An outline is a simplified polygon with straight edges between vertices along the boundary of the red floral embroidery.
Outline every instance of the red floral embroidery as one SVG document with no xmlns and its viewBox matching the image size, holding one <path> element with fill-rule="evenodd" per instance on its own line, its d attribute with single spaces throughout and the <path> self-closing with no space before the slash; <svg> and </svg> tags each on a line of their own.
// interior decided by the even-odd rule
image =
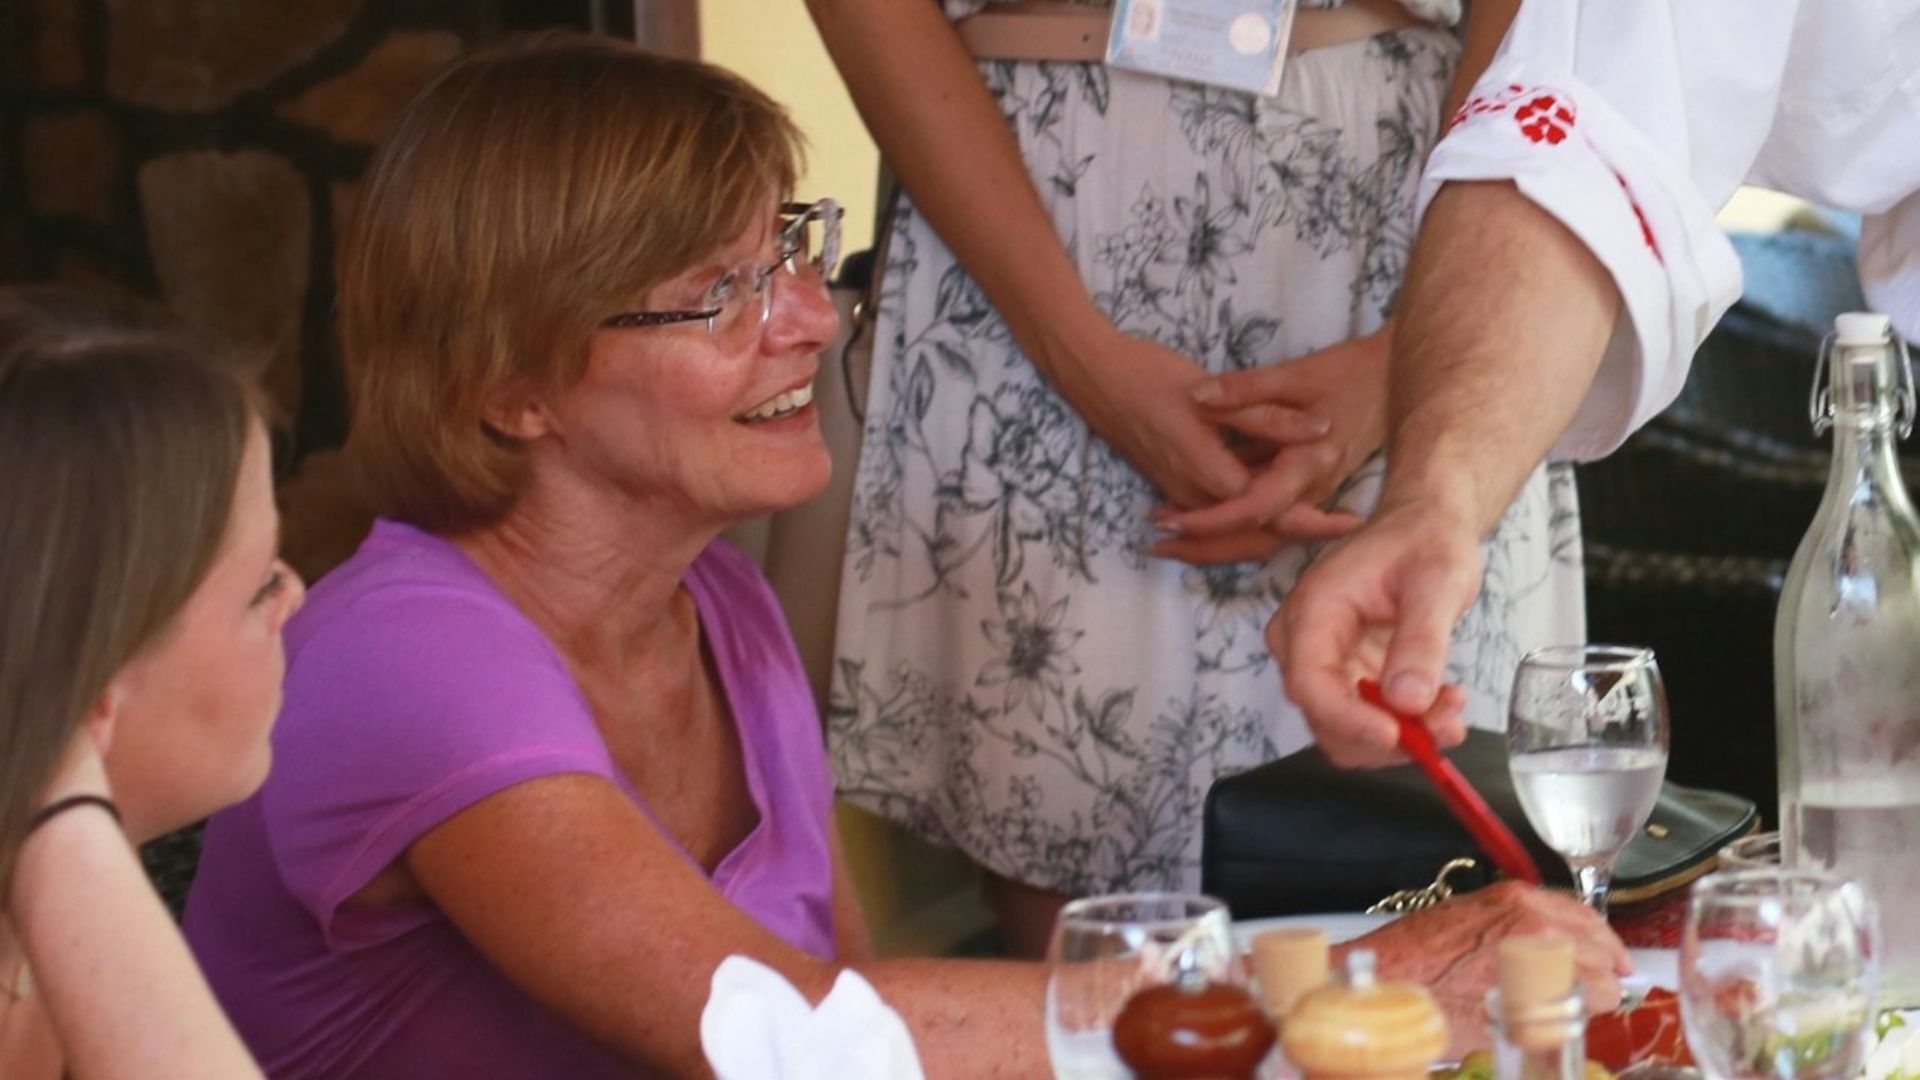
<svg viewBox="0 0 1920 1080">
<path fill-rule="evenodd" d="M 1515 101 L 1527 93 L 1526 88 L 1518 84 L 1509 84 L 1504 91 L 1495 92 L 1492 96 L 1477 95 L 1468 98 L 1450 119 L 1446 129 L 1448 133 L 1455 127 L 1471 118 L 1482 114 L 1503 112 Z"/>
<path fill-rule="evenodd" d="M 1543 93 L 1533 97 L 1515 111 L 1514 118 L 1524 136 L 1536 144 L 1544 141 L 1551 145 L 1557 145 L 1566 139 L 1575 124 L 1575 113 L 1570 105 L 1561 103 L 1554 95 Z"/>
<path fill-rule="evenodd" d="M 1448 133 L 1467 121 L 1483 115 L 1510 112 L 1523 136 L 1533 143 L 1557 147 L 1570 136 L 1577 122 L 1577 114 L 1573 105 L 1545 88 L 1508 84 L 1502 91 L 1469 97 L 1450 119 L 1445 127 Z M 1662 252 L 1649 222 L 1624 177 L 1615 171 L 1615 178 L 1620 185 L 1640 226 L 1643 241 L 1656 259 L 1664 263 Z"/>
<path fill-rule="evenodd" d="M 1556 95 L 1541 88 L 1530 88 L 1517 84 L 1509 84 L 1504 90 L 1488 95 L 1478 95 L 1469 98 L 1450 120 L 1447 126 L 1448 131 L 1477 116 L 1512 111 L 1513 118 L 1526 138 L 1537 144 L 1558 145 L 1569 136 L 1576 122 L 1576 114 L 1572 105 L 1561 101 Z"/>
<path fill-rule="evenodd" d="M 1615 171 L 1614 176 L 1628 199 L 1630 207 L 1640 226 L 1643 240 L 1656 259 L 1664 265 L 1664 257 L 1648 220 L 1624 177 Z"/>
</svg>

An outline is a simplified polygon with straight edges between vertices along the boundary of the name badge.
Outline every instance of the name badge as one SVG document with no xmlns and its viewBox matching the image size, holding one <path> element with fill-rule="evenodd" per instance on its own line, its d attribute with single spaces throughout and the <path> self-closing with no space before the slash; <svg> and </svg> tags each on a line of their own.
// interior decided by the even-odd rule
<svg viewBox="0 0 1920 1080">
<path fill-rule="evenodd" d="M 1108 66 L 1269 96 L 1278 94 L 1297 0 L 1116 0 L 1106 57 Z"/>
</svg>

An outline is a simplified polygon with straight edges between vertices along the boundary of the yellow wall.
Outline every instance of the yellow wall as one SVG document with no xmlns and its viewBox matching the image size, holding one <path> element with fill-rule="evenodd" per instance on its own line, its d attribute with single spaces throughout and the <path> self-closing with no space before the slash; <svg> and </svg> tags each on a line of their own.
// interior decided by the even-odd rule
<svg viewBox="0 0 1920 1080">
<path fill-rule="evenodd" d="M 1757 232 L 1773 232 L 1784 228 L 1791 219 L 1809 205 L 1797 198 L 1765 189 L 1753 187 L 1741 187 L 1718 215 L 1719 225 L 1730 231 Z"/>
<path fill-rule="evenodd" d="M 807 169 L 797 194 L 807 199 L 830 195 L 840 200 L 847 209 L 845 251 L 858 251 L 871 245 L 877 154 L 817 34 L 802 0 L 699 0 L 704 58 L 740 73 L 789 108 L 809 140 Z"/>
</svg>

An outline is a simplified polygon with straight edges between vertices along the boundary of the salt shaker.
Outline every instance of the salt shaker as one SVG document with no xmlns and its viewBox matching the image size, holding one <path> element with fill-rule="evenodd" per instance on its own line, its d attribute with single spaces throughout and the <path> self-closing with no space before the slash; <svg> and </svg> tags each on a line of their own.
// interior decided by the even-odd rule
<svg viewBox="0 0 1920 1080">
<path fill-rule="evenodd" d="M 1374 953 L 1356 949 L 1347 955 L 1347 983 L 1326 985 L 1305 995 L 1287 1016 L 1282 1039 L 1283 1052 L 1308 1080 L 1425 1080 L 1432 1065 L 1444 1054 L 1449 1039 L 1446 1023 L 1438 1007 L 1423 988 L 1403 983 L 1381 983 L 1376 980 Z"/>
<path fill-rule="evenodd" d="M 1325 984 L 1330 977 L 1330 948 L 1324 931 L 1318 928 L 1287 928 L 1262 933 L 1252 941 L 1252 958 L 1255 978 L 1262 1002 L 1271 1017 L 1281 1023 L 1305 994 Z"/>
<path fill-rule="evenodd" d="M 1528 935 L 1502 940 L 1496 953 L 1497 987 L 1488 994 L 1488 1010 L 1495 1036 L 1495 1080 L 1583 1080 L 1585 1073 L 1585 1013 L 1581 995 L 1575 983 L 1572 940 L 1558 935 Z"/>
<path fill-rule="evenodd" d="M 1275 1043 L 1275 1029 L 1251 993 L 1241 986 L 1211 981 L 1198 968 L 1184 968 L 1172 982 L 1144 989 L 1129 999 L 1115 1021 L 1112 1034 L 1115 1052 L 1139 1080 L 1256 1080 L 1259 1067 Z"/>
<path fill-rule="evenodd" d="M 1255 980 L 1262 1004 L 1278 1029 L 1284 1031 L 1287 1016 L 1306 994 L 1326 984 L 1330 976 L 1330 948 L 1324 931 L 1317 928 L 1286 928 L 1263 933 L 1253 939 L 1251 952 Z M 1277 1080 L 1287 1080 L 1299 1076 L 1298 1069 L 1281 1054 L 1273 1074 Z"/>
</svg>

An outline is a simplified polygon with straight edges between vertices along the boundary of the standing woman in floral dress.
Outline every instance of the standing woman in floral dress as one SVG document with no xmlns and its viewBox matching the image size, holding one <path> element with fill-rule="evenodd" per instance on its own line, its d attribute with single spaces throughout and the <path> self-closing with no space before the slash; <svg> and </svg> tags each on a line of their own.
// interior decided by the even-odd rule
<svg viewBox="0 0 1920 1080">
<path fill-rule="evenodd" d="M 1517 0 L 1481 0 L 1455 36 L 1456 0 L 1306 0 L 1295 37 L 1324 37 L 1333 20 L 1370 20 L 1359 34 L 1289 56 L 1280 96 L 1268 98 L 1079 62 L 973 60 L 947 20 L 978 13 L 981 1 L 809 0 L 817 25 L 904 192 L 887 225 L 873 369 L 839 608 L 830 734 L 841 793 L 978 862 L 1011 952 L 1038 955 L 1056 909 L 1070 897 L 1106 891 L 1197 887 L 1203 798 L 1213 780 L 1303 747 L 1310 737 L 1261 638 L 1263 626 L 1308 561 L 1371 507 L 1380 473 L 1389 313 L 1407 258 L 1417 177 L 1446 112 L 1496 48 Z M 1577 518 L 1570 475 L 1543 469 L 1527 485 L 1486 549 L 1487 588 L 1457 634 L 1450 677 L 1467 688 L 1469 722 L 1498 727 L 1518 654 L 1546 640 L 1578 640 L 1583 630 Z"/>
</svg>

